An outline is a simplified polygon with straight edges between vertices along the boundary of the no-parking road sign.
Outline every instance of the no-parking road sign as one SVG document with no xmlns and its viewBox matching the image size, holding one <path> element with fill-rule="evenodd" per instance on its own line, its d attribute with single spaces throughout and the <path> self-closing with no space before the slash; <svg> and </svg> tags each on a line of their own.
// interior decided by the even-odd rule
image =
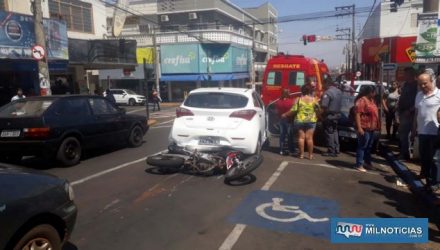
<svg viewBox="0 0 440 250">
<path fill-rule="evenodd" d="M 42 46 L 38 45 L 36 45 L 32 47 L 32 57 L 37 60 L 40 60 L 44 58 L 45 56 L 45 50 Z"/>
</svg>

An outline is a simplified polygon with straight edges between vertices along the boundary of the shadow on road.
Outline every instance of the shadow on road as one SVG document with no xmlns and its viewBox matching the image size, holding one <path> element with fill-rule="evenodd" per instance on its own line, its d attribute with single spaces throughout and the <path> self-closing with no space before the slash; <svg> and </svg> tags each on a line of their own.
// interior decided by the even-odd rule
<svg viewBox="0 0 440 250">
<path fill-rule="evenodd" d="M 372 192 L 376 193 L 383 196 L 388 200 L 383 203 L 394 208 L 401 213 L 406 215 L 409 217 L 424 218 L 428 217 L 431 222 L 437 225 L 437 229 L 429 228 L 429 240 L 435 242 L 440 243 L 440 232 L 438 226 L 440 221 L 438 219 L 438 208 L 431 208 L 416 196 L 411 193 L 407 192 L 401 191 L 393 187 L 389 187 L 375 182 L 369 181 L 359 181 L 359 184 L 363 185 L 367 185 L 376 188 Z M 381 218 L 394 218 L 390 215 L 382 212 L 376 212 L 375 215 Z"/>
<path fill-rule="evenodd" d="M 17 165 L 24 167 L 36 169 L 41 170 L 46 170 L 54 168 L 65 168 L 74 167 L 76 166 L 66 166 L 68 167 L 62 165 L 54 159 L 49 159 L 41 157 L 32 156 L 28 156 L 23 158 Z M 118 145 L 117 146 L 105 147 L 105 148 L 90 150 L 84 152 L 80 160 L 83 161 L 104 155 L 109 154 L 128 147 Z"/>
<path fill-rule="evenodd" d="M 78 250 L 78 248 L 73 244 L 70 242 L 68 242 L 64 245 L 63 250 Z"/>
</svg>

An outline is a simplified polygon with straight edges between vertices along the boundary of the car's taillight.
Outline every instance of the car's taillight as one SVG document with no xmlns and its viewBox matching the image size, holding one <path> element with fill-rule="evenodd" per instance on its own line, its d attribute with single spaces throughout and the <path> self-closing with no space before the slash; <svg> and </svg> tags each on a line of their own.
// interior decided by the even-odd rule
<svg viewBox="0 0 440 250">
<path fill-rule="evenodd" d="M 178 107 L 176 110 L 176 116 L 177 118 L 185 116 L 194 116 L 194 115 L 190 110 L 183 108 Z"/>
<path fill-rule="evenodd" d="M 255 116 L 256 112 L 255 110 L 239 110 L 241 111 L 236 111 L 231 114 L 230 117 L 233 117 L 245 119 L 249 121 Z"/>
<path fill-rule="evenodd" d="M 25 128 L 23 129 L 24 137 L 31 138 L 45 138 L 49 137 L 50 132 L 50 128 L 44 127 L 40 128 Z"/>
</svg>

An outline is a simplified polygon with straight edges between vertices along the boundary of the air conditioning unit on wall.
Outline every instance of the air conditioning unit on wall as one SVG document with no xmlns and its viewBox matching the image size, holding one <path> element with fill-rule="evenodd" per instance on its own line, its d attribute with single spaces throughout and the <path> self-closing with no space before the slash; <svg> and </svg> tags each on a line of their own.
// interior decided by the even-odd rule
<svg viewBox="0 0 440 250">
<path fill-rule="evenodd" d="M 169 20 L 169 19 L 168 15 L 161 15 L 161 22 L 168 22 Z"/>
<path fill-rule="evenodd" d="M 189 18 L 190 20 L 194 20 L 197 19 L 197 13 L 191 12 L 193 13 L 189 13 Z"/>
</svg>

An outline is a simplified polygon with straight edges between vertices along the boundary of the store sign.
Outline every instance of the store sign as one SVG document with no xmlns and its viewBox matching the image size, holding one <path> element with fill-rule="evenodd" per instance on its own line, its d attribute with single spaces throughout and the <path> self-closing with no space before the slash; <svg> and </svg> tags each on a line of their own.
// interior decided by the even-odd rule
<svg viewBox="0 0 440 250">
<path fill-rule="evenodd" d="M 415 47 L 416 55 L 416 62 L 421 63 L 440 62 L 440 50 L 436 49 L 437 44 L 438 26 L 438 14 L 419 14 L 418 21 L 419 21 L 418 28 L 419 30 Z"/>
<path fill-rule="evenodd" d="M 136 53 L 137 63 L 139 64 L 143 64 L 143 60 L 145 59 L 146 60 L 146 64 L 153 64 L 154 62 L 155 54 L 154 56 L 155 50 L 151 47 L 147 47 L 149 48 L 138 48 L 136 49 Z"/>
<path fill-rule="evenodd" d="M 162 74 L 190 73 L 198 73 L 199 71 L 198 67 L 199 67 L 197 58 L 198 52 L 198 44 L 186 44 L 184 45 L 161 45 L 161 70 Z"/>
<path fill-rule="evenodd" d="M 162 74 L 174 74 L 179 73 L 183 74 L 234 73 L 249 72 L 251 53 L 249 49 L 233 47 L 229 45 L 219 44 L 206 44 L 202 45 L 196 44 L 188 44 L 184 45 L 161 45 L 161 70 Z"/>
<path fill-rule="evenodd" d="M 36 44 L 34 28 L 34 20 L 32 16 L 23 15 L 9 12 L 0 11 L 0 19 L 3 25 L 0 26 L 0 58 L 17 59 L 32 59 L 32 47 Z M 47 38 L 46 51 L 48 58 L 51 59 L 68 60 L 68 49 L 67 28 L 65 23 L 61 21 L 55 20 L 44 19 L 43 22 L 45 33 Z"/>
</svg>

